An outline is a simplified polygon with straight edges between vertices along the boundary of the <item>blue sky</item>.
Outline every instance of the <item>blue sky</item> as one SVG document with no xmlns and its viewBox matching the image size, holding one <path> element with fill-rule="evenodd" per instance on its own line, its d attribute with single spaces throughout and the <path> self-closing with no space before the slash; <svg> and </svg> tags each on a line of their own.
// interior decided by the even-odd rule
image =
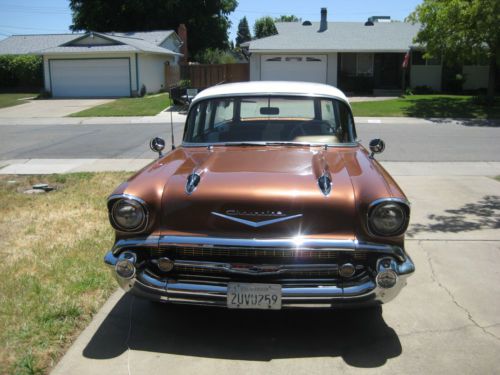
<svg viewBox="0 0 500 375">
<path fill-rule="evenodd" d="M 397 20 L 403 20 L 422 0 L 327 0 L 239 0 L 239 4 L 235 12 L 231 14 L 230 18 L 233 23 L 230 33 L 231 40 L 235 38 L 235 33 L 238 22 L 243 16 L 247 17 L 251 29 L 256 18 L 267 15 L 278 17 L 283 14 L 293 14 L 304 20 L 318 21 L 320 17 L 320 7 L 328 7 L 328 20 L 333 21 L 364 21 L 371 15 L 388 15 Z M 68 33 L 71 22 L 71 14 L 67 0 L 0 0 L 0 39 L 13 34 Z"/>
</svg>

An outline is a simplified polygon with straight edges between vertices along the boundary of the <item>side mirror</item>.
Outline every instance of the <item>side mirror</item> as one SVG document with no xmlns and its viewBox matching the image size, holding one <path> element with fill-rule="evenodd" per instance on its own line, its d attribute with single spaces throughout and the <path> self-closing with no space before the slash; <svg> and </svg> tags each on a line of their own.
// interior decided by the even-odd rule
<svg viewBox="0 0 500 375">
<path fill-rule="evenodd" d="M 374 139 L 370 141 L 369 146 L 371 152 L 370 158 L 373 158 L 375 153 L 376 154 L 382 153 L 385 149 L 385 142 L 381 139 Z"/>
<path fill-rule="evenodd" d="M 162 151 L 163 151 L 165 147 L 165 140 L 159 137 L 155 137 L 151 139 L 150 144 L 150 148 L 153 152 L 157 152 L 159 155 L 160 158 L 162 155 Z"/>
</svg>

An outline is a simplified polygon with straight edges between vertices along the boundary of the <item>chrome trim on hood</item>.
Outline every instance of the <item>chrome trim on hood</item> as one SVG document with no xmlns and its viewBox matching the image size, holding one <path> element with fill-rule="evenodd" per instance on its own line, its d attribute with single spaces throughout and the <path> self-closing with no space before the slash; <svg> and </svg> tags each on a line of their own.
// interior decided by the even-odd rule
<svg viewBox="0 0 500 375">
<path fill-rule="evenodd" d="M 290 216 L 282 217 L 274 219 L 266 220 L 258 222 L 256 222 L 227 215 L 215 212 L 211 212 L 211 214 L 216 216 L 236 222 L 249 226 L 256 228 L 285 221 L 297 218 L 302 217 L 302 214 L 298 214 Z"/>
</svg>

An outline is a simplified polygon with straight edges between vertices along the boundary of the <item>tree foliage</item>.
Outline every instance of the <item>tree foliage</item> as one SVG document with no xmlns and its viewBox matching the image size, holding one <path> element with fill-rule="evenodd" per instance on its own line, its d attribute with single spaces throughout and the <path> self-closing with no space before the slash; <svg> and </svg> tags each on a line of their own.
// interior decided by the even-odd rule
<svg viewBox="0 0 500 375">
<path fill-rule="evenodd" d="M 299 22 L 300 20 L 299 18 L 294 15 L 282 15 L 279 17 L 274 19 L 275 22 Z"/>
<path fill-rule="evenodd" d="M 176 30 L 180 23 L 185 23 L 188 31 L 188 46 L 190 54 L 193 55 L 208 48 L 219 48 L 224 49 L 228 48 L 228 29 L 231 25 L 228 15 L 236 9 L 237 0 L 70 0 L 70 7 L 73 13 L 73 24 L 69 27 L 74 31 L 91 31 L 109 32 L 146 31 L 172 29 Z"/>
<path fill-rule="evenodd" d="M 475 62 L 482 58 L 487 58 L 490 63 L 490 73 L 488 89 L 488 96 L 494 96 L 495 74 L 497 61 L 500 56 L 500 0 L 424 0 L 407 19 L 413 22 L 419 22 L 423 25 L 417 36 L 415 42 L 422 44 L 426 49 L 427 57 L 434 56 L 442 56 L 447 63 L 454 63 Z"/>
<path fill-rule="evenodd" d="M 248 18 L 244 17 L 239 21 L 237 32 L 236 42 L 236 46 L 240 46 L 243 43 L 251 40 L 251 35 L 247 19 Z"/>
<path fill-rule="evenodd" d="M 39 88 L 43 86 L 43 62 L 41 56 L 23 55 L 4 55 L 0 57 L 0 88 Z"/>
<path fill-rule="evenodd" d="M 196 61 L 203 64 L 228 64 L 235 63 L 236 59 L 229 51 L 225 51 L 218 49 L 213 49 L 209 48 L 199 53 L 195 56 Z"/>
<path fill-rule="evenodd" d="M 256 20 L 254 24 L 254 32 L 255 38 L 259 39 L 265 37 L 274 35 L 278 33 L 273 19 L 269 16 L 265 16 Z"/>
</svg>

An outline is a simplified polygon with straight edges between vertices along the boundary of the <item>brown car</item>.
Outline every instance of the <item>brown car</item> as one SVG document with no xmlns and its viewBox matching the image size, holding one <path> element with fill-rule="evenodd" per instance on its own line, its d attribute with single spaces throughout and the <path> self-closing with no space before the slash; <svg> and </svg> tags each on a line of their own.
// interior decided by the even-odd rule
<svg viewBox="0 0 500 375">
<path fill-rule="evenodd" d="M 350 307 L 385 303 L 397 295 L 415 267 L 404 248 L 404 234 L 408 226 L 410 206 L 402 190 L 372 156 L 385 148 L 382 140 L 373 140 L 370 144 L 371 154 L 359 144 L 349 103 L 343 93 L 331 86 L 299 82 L 249 82 L 215 86 L 203 91 L 194 98 L 190 106 L 181 146 L 162 156 L 165 143 L 161 138 L 152 139 L 151 148 L 161 154 L 159 158 L 119 186 L 108 199 L 109 219 L 116 232 L 115 244 L 105 257 L 121 287 L 137 295 L 157 301 L 238 308 L 276 309 L 294 307 Z"/>
</svg>

